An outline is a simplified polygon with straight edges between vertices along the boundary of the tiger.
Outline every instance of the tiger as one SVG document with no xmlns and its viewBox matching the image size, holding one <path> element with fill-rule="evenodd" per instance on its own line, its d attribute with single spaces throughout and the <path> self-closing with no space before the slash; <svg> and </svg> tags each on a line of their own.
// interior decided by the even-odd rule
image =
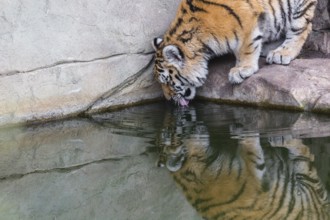
<svg viewBox="0 0 330 220">
<path fill-rule="evenodd" d="M 231 53 L 236 57 L 236 65 L 230 69 L 228 76 L 229 82 L 234 85 L 239 84 L 259 70 L 258 60 L 264 44 L 283 39 L 283 44 L 268 52 L 266 59 L 267 64 L 278 64 L 287 65 L 298 56 L 312 28 L 312 21 L 317 0 L 182 0 L 180 4 L 175 18 L 163 37 L 153 38 L 152 45 L 155 51 L 155 59 L 153 73 L 156 79 L 161 85 L 165 98 L 186 107 L 196 94 L 196 88 L 200 87 L 205 83 L 208 73 L 208 61 L 215 57 Z"/>
<path fill-rule="evenodd" d="M 218 146 L 208 138 L 208 128 L 200 121 L 194 121 L 193 117 L 185 116 L 181 117 L 179 112 L 179 117 L 167 115 L 159 140 L 160 153 L 157 162 L 157 167 L 166 167 L 170 172 L 174 180 L 181 189 L 189 202 L 203 218 L 208 220 L 221 219 L 245 219 L 262 220 L 269 219 L 273 220 L 296 219 L 326 220 L 330 219 L 330 207 L 328 193 L 317 173 L 314 163 L 315 159 L 308 146 L 300 139 L 296 139 L 289 135 L 283 136 L 273 136 L 268 138 L 268 145 L 262 147 L 259 134 L 240 135 L 235 146 Z"/>
</svg>

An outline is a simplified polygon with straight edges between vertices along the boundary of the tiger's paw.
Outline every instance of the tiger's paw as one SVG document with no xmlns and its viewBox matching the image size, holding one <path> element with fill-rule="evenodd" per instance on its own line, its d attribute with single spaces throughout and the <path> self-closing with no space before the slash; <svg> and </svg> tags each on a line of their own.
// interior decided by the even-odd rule
<svg viewBox="0 0 330 220">
<path fill-rule="evenodd" d="M 269 52 L 267 56 L 266 61 L 269 64 L 274 64 L 272 63 L 286 65 L 290 64 L 290 63 L 294 58 L 291 51 L 287 49 L 283 48 L 278 48 L 274 50 Z"/>
<path fill-rule="evenodd" d="M 251 67 L 234 67 L 230 70 L 229 75 L 229 79 L 230 83 L 235 84 L 239 84 L 244 81 L 244 79 L 248 78 L 249 77 L 254 74 L 257 70 Z"/>
</svg>

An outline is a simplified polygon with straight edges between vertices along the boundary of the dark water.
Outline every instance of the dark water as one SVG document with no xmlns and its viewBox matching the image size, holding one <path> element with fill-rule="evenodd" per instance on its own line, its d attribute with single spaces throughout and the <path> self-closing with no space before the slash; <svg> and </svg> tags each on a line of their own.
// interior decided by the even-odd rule
<svg viewBox="0 0 330 220">
<path fill-rule="evenodd" d="M 330 117 L 305 113 L 287 112 L 228 106 L 206 103 L 196 103 L 188 108 L 179 108 L 163 103 L 125 109 L 121 111 L 96 115 L 88 119 L 76 119 L 0 130 L 0 219 L 204 219 L 329 219 L 330 165 Z"/>
</svg>

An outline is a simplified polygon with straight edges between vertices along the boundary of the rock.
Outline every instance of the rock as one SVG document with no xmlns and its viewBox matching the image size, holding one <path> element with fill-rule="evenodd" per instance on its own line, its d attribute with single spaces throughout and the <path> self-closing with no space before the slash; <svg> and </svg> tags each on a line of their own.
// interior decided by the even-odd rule
<svg viewBox="0 0 330 220">
<path fill-rule="evenodd" d="M 210 72 L 207 80 L 204 86 L 198 90 L 197 94 L 200 98 L 204 98 L 222 102 L 233 103 L 242 103 L 259 106 L 294 109 L 310 111 L 320 111 L 329 112 L 330 98 L 329 100 L 330 77 L 329 73 L 330 63 L 327 59 L 318 58 L 312 59 L 295 59 L 289 66 L 277 65 L 266 65 L 262 59 L 259 71 L 239 85 L 231 85 L 228 80 L 228 74 L 229 70 L 234 64 L 233 60 L 228 58 L 220 58 L 210 64 Z"/>
<path fill-rule="evenodd" d="M 98 100 L 107 94 L 109 96 L 116 93 L 117 88 L 124 89 L 135 81 L 145 80 L 135 86 L 135 99 L 143 100 L 159 97 L 159 89 L 155 90 L 152 86 L 152 74 L 148 71 L 144 71 L 146 66 L 150 66 L 150 61 L 153 55 L 137 54 L 130 54 L 92 61 L 91 62 L 67 63 L 52 67 L 39 69 L 34 71 L 14 74 L 0 77 L 2 86 L 0 88 L 0 99 L 2 104 L 0 108 L 0 124 L 11 123 L 18 123 L 24 121 L 32 121 L 36 120 L 61 118 L 70 115 L 74 115 L 83 112 L 91 107 Z M 132 101 L 133 97 L 127 98 L 123 95 L 121 102 L 118 101 L 114 104 L 128 104 L 124 101 Z"/>
<path fill-rule="evenodd" d="M 328 0 L 318 0 L 317 6 L 315 11 L 315 15 L 313 21 L 313 30 L 322 30 L 329 29 L 330 27 L 330 4 Z"/>
<path fill-rule="evenodd" d="M 326 54 L 330 54 L 330 4 L 328 0 L 318 0 L 318 3 L 316 8 L 315 15 L 313 21 L 313 30 L 309 36 L 305 45 L 305 48 L 310 50 L 319 51 Z"/>
<path fill-rule="evenodd" d="M 309 36 L 304 46 L 304 48 L 308 50 L 319 51 L 325 54 L 330 54 L 330 31 L 322 30 L 318 30 L 320 31 L 313 31 Z"/>
<path fill-rule="evenodd" d="M 42 0 L 37 2 L 21 0 L 4 1 L 1 5 L 0 26 L 0 85 L 0 125 L 30 121 L 60 118 L 79 114 L 89 109 L 93 110 L 130 104 L 160 97 L 161 91 L 154 81 L 151 72 L 152 49 L 151 42 L 154 37 L 162 35 L 169 25 L 175 14 L 179 1 L 173 0 L 165 1 L 150 1 L 138 0 L 133 2 L 126 0 L 104 0 L 88 1 Z M 101 104 L 102 99 L 107 103 Z M 93 107 L 94 102 L 97 106 Z"/>
<path fill-rule="evenodd" d="M 0 19 L 1 28 L 0 33 L 0 46 L 1 50 L 0 59 L 0 72 L 5 73 L 15 71 L 26 71 L 55 64 L 60 62 L 85 61 L 121 54 L 144 53 L 152 51 L 151 44 L 153 37 L 163 34 L 176 12 L 178 1 L 172 0 L 164 2 L 160 1 L 150 1 L 136 0 L 133 6 L 130 0 L 98 0 L 94 1 L 82 0 L 67 1 L 63 0 L 42 0 L 37 2 L 22 0 L 14 0 L 1 4 L 2 15 Z"/>
</svg>

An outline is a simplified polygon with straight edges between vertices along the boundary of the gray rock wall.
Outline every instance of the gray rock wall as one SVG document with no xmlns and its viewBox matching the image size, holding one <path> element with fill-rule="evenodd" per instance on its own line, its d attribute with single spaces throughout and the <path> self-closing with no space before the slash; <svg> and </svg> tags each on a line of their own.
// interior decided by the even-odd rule
<svg viewBox="0 0 330 220">
<path fill-rule="evenodd" d="M 308 40 L 305 45 L 305 48 L 308 49 L 317 51 L 321 51 L 321 52 L 326 54 L 330 54 L 330 5 L 329 0 L 318 0 L 318 2 L 313 23 L 313 31 L 310 35 Z"/>
<path fill-rule="evenodd" d="M 137 0 L 133 2 L 128 0 L 97 0 L 93 1 L 83 0 L 43 0 L 39 1 L 27 0 L 0 1 L 1 12 L 0 17 L 0 124 L 14 123 L 42 119 L 59 118 L 89 110 L 96 111 L 102 108 L 124 105 L 160 97 L 161 93 L 158 85 L 154 83 L 151 71 L 152 49 L 150 43 L 154 36 L 162 35 L 174 17 L 179 0 L 157 1 L 151 1 Z"/>
<path fill-rule="evenodd" d="M 315 15 L 313 23 L 313 29 L 316 30 L 322 30 L 329 29 L 330 27 L 330 4 L 328 0 L 318 0 L 318 3 L 316 8 Z"/>
</svg>

